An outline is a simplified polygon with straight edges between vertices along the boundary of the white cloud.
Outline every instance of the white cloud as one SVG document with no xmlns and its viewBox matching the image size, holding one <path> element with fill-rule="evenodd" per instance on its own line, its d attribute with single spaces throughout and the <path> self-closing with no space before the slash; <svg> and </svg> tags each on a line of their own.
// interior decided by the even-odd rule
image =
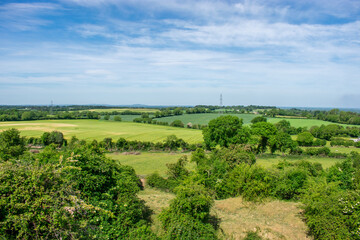
<svg viewBox="0 0 360 240">
<path fill-rule="evenodd" d="M 62 9 L 59 5 L 51 3 L 11 3 L 0 6 L 0 26 L 13 30 L 17 30 L 24 31 L 33 30 L 41 26 L 49 25 L 51 21 L 41 18 L 40 15 L 45 15 L 53 13 L 55 10 Z"/>
</svg>

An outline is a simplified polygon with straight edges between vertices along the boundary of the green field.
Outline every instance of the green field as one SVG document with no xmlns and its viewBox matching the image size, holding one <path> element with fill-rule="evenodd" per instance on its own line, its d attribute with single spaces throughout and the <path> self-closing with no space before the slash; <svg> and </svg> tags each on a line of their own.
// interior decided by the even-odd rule
<svg viewBox="0 0 360 240">
<path fill-rule="evenodd" d="M 116 111 L 119 112 L 129 111 L 138 112 L 154 112 L 159 111 L 159 109 L 143 108 L 112 108 L 108 109 L 95 109 L 83 110 L 86 111 L 92 111 L 104 113 Z"/>
<path fill-rule="evenodd" d="M 306 160 L 313 163 L 319 163 L 322 165 L 323 169 L 326 169 L 332 166 L 337 162 L 341 161 L 341 159 L 332 158 L 324 157 L 320 157 L 314 156 L 310 157 L 304 156 L 298 158 L 294 157 L 270 156 L 266 156 L 264 157 L 258 157 L 256 161 L 256 163 L 265 168 L 269 168 L 274 165 L 284 160 L 291 162 L 302 160 Z"/>
<path fill-rule="evenodd" d="M 188 114 L 159 118 L 154 119 L 161 122 L 166 122 L 170 123 L 176 120 L 181 120 L 185 124 L 189 123 L 195 124 L 199 124 L 203 125 L 208 124 L 209 121 L 223 115 L 231 115 L 236 116 L 243 119 L 243 124 L 247 125 L 250 124 L 252 119 L 261 115 L 249 114 L 231 114 L 209 113 L 205 113 L 201 114 Z M 308 127 L 325 125 L 334 124 L 330 122 L 320 120 L 312 119 L 308 119 L 286 118 L 267 118 L 269 123 L 276 123 L 282 120 L 286 120 L 290 122 L 291 126 L 296 127 Z M 353 125 L 338 124 L 344 126 L 351 126 Z"/>
<path fill-rule="evenodd" d="M 307 127 L 309 128 L 313 126 L 319 126 L 323 125 L 336 124 L 336 123 L 329 122 L 315 119 L 304 119 L 286 118 L 267 118 L 269 123 L 276 123 L 282 120 L 286 120 L 290 122 L 291 126 L 296 127 Z M 338 124 L 336 125 L 347 126 L 357 126 L 355 125 Z"/>
<path fill-rule="evenodd" d="M 204 113 L 202 114 L 187 114 L 175 116 L 159 118 L 155 118 L 155 120 L 162 122 L 166 122 L 170 123 L 174 121 L 175 120 L 180 120 L 185 124 L 189 123 L 189 122 L 193 124 L 199 124 L 203 125 L 208 124 L 209 121 L 223 115 L 233 115 L 243 119 L 243 123 L 245 124 L 249 124 L 250 122 L 257 115 L 251 114 L 230 114 L 210 113 Z"/>
<path fill-rule="evenodd" d="M 202 132 L 199 130 L 155 125 L 125 122 L 104 121 L 98 120 L 40 120 L 36 121 L 0 122 L 0 131 L 12 128 L 15 128 L 21 131 L 22 136 L 35 137 L 40 137 L 43 133 L 56 130 L 62 132 L 67 139 L 70 139 L 73 135 L 80 139 L 91 140 L 95 139 L 98 140 L 102 140 L 107 137 L 113 138 L 115 140 L 122 137 L 128 140 L 133 140 L 159 142 L 164 141 L 168 135 L 175 135 L 190 143 L 198 143 L 203 141 L 202 136 Z"/>
<path fill-rule="evenodd" d="M 175 163 L 180 157 L 185 155 L 189 157 L 190 155 L 189 153 L 185 154 L 186 153 L 180 153 L 150 152 L 141 152 L 140 155 L 136 155 L 132 154 L 126 155 L 124 153 L 120 153 L 114 152 L 116 153 L 107 154 L 107 156 L 113 159 L 118 161 L 122 164 L 132 166 L 135 170 L 137 175 L 148 175 L 152 173 L 157 172 L 162 176 L 166 176 L 167 167 L 166 166 L 167 163 Z M 193 163 L 189 163 L 188 165 L 190 169 L 193 169 L 194 165 Z"/>
<path fill-rule="evenodd" d="M 135 170 L 137 175 L 147 175 L 152 173 L 157 172 L 161 175 L 166 176 L 166 163 L 173 163 L 177 161 L 182 155 L 187 155 L 190 160 L 191 153 L 175 153 L 153 152 L 141 152 L 140 155 L 118 153 L 114 152 L 116 153 L 107 154 L 107 156 L 113 159 L 118 161 L 122 164 L 132 166 Z M 288 160 L 286 161 L 292 162 L 300 160 L 306 160 L 313 163 L 316 162 L 321 163 L 324 169 L 329 168 L 337 162 L 342 160 L 340 159 L 331 158 L 325 157 L 309 157 L 305 156 L 295 157 L 290 156 L 288 157 L 283 157 L 279 155 L 269 155 L 257 157 L 256 164 L 257 164 L 265 168 L 269 168 L 283 160 Z M 195 165 L 192 163 L 188 163 L 189 169 L 194 169 Z"/>
<path fill-rule="evenodd" d="M 119 116 L 122 120 L 124 122 L 134 122 L 132 121 L 136 118 L 140 118 L 141 116 L 142 115 L 111 115 L 110 118 L 110 120 L 114 120 L 114 118 L 115 116 Z"/>
</svg>

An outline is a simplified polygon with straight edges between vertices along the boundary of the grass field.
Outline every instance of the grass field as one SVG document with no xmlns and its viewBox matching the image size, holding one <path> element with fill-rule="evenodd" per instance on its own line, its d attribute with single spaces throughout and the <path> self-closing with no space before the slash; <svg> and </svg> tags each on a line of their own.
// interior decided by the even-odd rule
<svg viewBox="0 0 360 240">
<path fill-rule="evenodd" d="M 324 157 L 319 157 L 315 156 L 309 157 L 305 156 L 297 157 L 290 157 L 292 156 L 287 157 L 277 156 L 279 155 L 272 156 L 268 155 L 270 156 L 259 157 L 257 158 L 256 163 L 265 168 L 269 168 L 274 165 L 284 160 L 291 162 L 302 160 L 306 160 L 310 162 L 315 163 L 316 162 L 321 164 L 324 170 L 332 166 L 337 162 L 341 161 L 341 159 L 332 158 Z"/>
<path fill-rule="evenodd" d="M 111 108 L 109 109 L 95 109 L 83 110 L 86 111 L 94 111 L 103 113 L 114 112 L 112 111 L 122 112 L 126 111 L 141 112 L 154 112 L 159 111 L 158 109 L 144 108 Z"/>
<path fill-rule="evenodd" d="M 161 175 L 165 177 L 167 169 L 166 164 L 169 163 L 175 163 L 180 157 L 185 155 L 189 157 L 190 155 L 189 153 L 185 154 L 186 153 L 170 153 L 158 152 L 154 153 L 150 152 L 141 152 L 140 155 L 127 155 L 120 153 L 115 153 L 107 154 L 107 156 L 115 160 L 118 160 L 121 164 L 125 165 L 129 165 L 133 167 L 138 175 L 148 175 L 152 173 L 157 172 Z M 188 164 L 189 169 L 193 169 L 195 165 L 192 163 Z"/>
<path fill-rule="evenodd" d="M 91 120 L 40 120 L 38 121 L 0 122 L 0 131 L 12 128 L 16 128 L 21 131 L 22 136 L 35 137 L 40 137 L 44 132 L 55 131 L 53 130 L 61 131 L 68 140 L 74 135 L 80 139 L 91 140 L 95 139 L 98 140 L 102 140 L 107 137 L 113 138 L 115 140 L 121 137 L 123 137 L 128 140 L 133 140 L 159 142 L 164 141 L 168 135 L 175 135 L 190 143 L 197 143 L 202 142 L 202 132 L 199 130 L 180 128 L 146 124 L 122 122 Z"/>
<path fill-rule="evenodd" d="M 163 176 L 166 176 L 167 167 L 166 166 L 167 163 L 173 163 L 177 161 L 182 155 L 187 155 L 190 161 L 191 153 L 178 153 L 150 152 L 141 152 L 140 155 L 116 153 L 107 154 L 107 156 L 113 159 L 118 161 L 122 164 L 131 166 L 136 170 L 136 174 L 145 176 L 150 174 L 156 172 Z M 269 168 L 283 160 L 288 160 L 286 161 L 292 162 L 300 160 L 306 160 L 315 163 L 315 162 L 320 163 L 325 170 L 342 159 L 331 158 L 325 157 L 290 156 L 286 156 L 274 155 L 267 154 L 267 155 L 257 157 L 256 164 L 257 164 L 265 168 Z M 193 170 L 196 166 L 192 163 L 188 163 L 188 169 Z"/>
<path fill-rule="evenodd" d="M 256 117 L 261 115 L 249 114 L 230 114 L 210 113 L 206 113 L 204 114 L 187 114 L 176 116 L 167 117 L 161 118 L 156 118 L 158 121 L 171 123 L 175 120 L 181 120 L 185 124 L 190 122 L 193 124 L 208 124 L 209 121 L 220 116 L 225 115 L 229 115 L 236 116 L 243 119 L 243 124 L 247 125 L 251 124 L 251 120 Z M 290 122 L 291 126 L 296 127 L 308 127 L 325 125 L 334 124 L 330 122 L 320 120 L 312 119 L 307 119 L 285 118 L 267 118 L 269 123 L 276 123 L 282 120 L 286 120 Z M 353 125 L 338 124 L 344 126 L 351 126 Z"/>
<path fill-rule="evenodd" d="M 257 115 L 251 114 L 230 114 L 210 113 L 205 113 L 203 114 L 187 114 L 175 116 L 160 118 L 156 118 L 155 120 L 163 122 L 167 122 L 171 123 L 175 120 L 180 120 L 185 124 L 186 124 L 190 122 L 193 124 L 200 124 L 205 125 L 203 124 L 208 124 L 209 121 L 223 115 L 233 115 L 243 119 L 243 123 L 245 124 L 249 124 L 250 122 Z"/>
<path fill-rule="evenodd" d="M 258 228 L 259 235 L 266 239 L 311 239 L 306 235 L 307 229 L 305 224 L 301 219 L 300 215 L 301 211 L 298 203 L 273 200 L 258 204 L 251 203 L 243 201 L 241 197 L 236 198 L 231 198 L 224 200 L 216 200 L 210 214 L 220 218 L 220 232 L 223 232 L 222 236 L 226 239 L 231 239 L 238 240 L 243 239 L 248 231 L 253 231 Z M 162 192 L 151 188 L 145 188 L 145 190 L 140 192 L 138 196 L 145 201 L 147 206 L 154 212 L 152 228 L 154 232 L 161 233 L 162 231 L 160 223 L 157 217 L 161 210 L 169 205 L 170 200 L 174 198 L 174 194 Z"/>
</svg>

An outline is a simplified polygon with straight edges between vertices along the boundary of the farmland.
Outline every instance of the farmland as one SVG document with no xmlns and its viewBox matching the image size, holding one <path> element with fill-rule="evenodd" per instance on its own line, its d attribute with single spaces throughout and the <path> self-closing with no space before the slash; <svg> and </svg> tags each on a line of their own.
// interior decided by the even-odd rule
<svg viewBox="0 0 360 240">
<path fill-rule="evenodd" d="M 0 131 L 12 128 L 16 128 L 21 131 L 23 136 L 32 137 L 37 137 L 42 136 L 43 132 L 58 131 L 62 132 L 66 138 L 70 139 L 73 135 L 80 139 L 91 140 L 95 139 L 98 140 L 102 140 L 108 137 L 115 139 L 122 137 L 131 140 L 158 142 L 165 140 L 168 135 L 175 135 L 190 143 L 197 143 L 202 142 L 202 134 L 199 130 L 153 125 L 136 123 L 92 120 L 41 120 L 37 121 L 5 122 L 0 122 Z"/>
<path fill-rule="evenodd" d="M 158 109 L 146 108 L 108 108 L 104 109 L 90 109 L 85 111 L 88 111 L 104 113 L 115 112 L 113 111 L 120 112 L 129 111 L 136 112 L 147 113 L 159 111 Z"/>
<path fill-rule="evenodd" d="M 188 123 L 205 125 L 209 123 L 209 121 L 223 115 L 227 115 L 228 114 L 212 113 L 204 113 L 200 114 L 187 114 L 175 116 L 159 118 L 154 119 L 161 122 L 166 122 L 170 123 L 175 120 L 179 120 L 186 124 Z M 333 123 L 325 121 L 313 119 L 295 118 L 267 118 L 269 123 L 276 123 L 282 120 L 286 120 L 290 122 L 291 126 L 296 127 L 308 127 L 326 125 L 333 124 Z M 250 114 L 230 114 L 238 117 L 243 119 L 243 124 L 248 125 L 250 124 L 252 119 L 260 115 Z M 344 126 L 350 126 L 352 125 L 338 124 Z"/>
</svg>

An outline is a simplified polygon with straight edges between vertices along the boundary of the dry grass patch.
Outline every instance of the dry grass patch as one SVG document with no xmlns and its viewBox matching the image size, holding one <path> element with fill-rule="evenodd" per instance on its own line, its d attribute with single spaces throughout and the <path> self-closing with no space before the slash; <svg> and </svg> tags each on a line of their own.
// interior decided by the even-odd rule
<svg viewBox="0 0 360 240">
<path fill-rule="evenodd" d="M 152 220 L 153 222 L 151 228 L 157 235 L 161 235 L 163 232 L 160 221 L 157 217 L 158 215 L 162 210 L 164 208 L 168 207 L 171 200 L 175 198 L 175 194 L 163 192 L 158 190 L 147 187 L 146 186 L 145 190 L 141 191 L 138 195 L 139 198 L 145 201 L 147 206 L 153 211 Z"/>
<path fill-rule="evenodd" d="M 286 202 L 275 200 L 257 204 L 243 201 L 242 198 L 231 198 L 229 199 L 215 201 L 215 205 L 213 208 L 213 213 L 221 219 L 220 227 L 229 238 L 236 239 L 243 239 L 248 231 L 259 231 L 259 235 L 266 239 L 311 239 L 306 234 L 307 229 L 305 224 L 301 219 L 300 214 L 299 203 Z"/>
<path fill-rule="evenodd" d="M 222 200 L 216 200 L 212 210 L 212 214 L 221 219 L 220 228 L 226 239 L 238 240 L 243 239 L 248 231 L 258 231 L 259 235 L 264 239 L 275 240 L 281 239 L 298 240 L 302 240 L 313 239 L 306 235 L 307 228 L 300 215 L 301 211 L 299 207 L 299 203 L 287 202 L 276 200 L 269 201 L 262 203 L 254 203 L 243 201 L 241 197 Z M 152 228 L 154 232 L 161 233 L 162 231 L 160 223 L 157 217 L 163 208 L 168 207 L 170 201 L 176 196 L 171 193 L 167 193 L 147 187 L 139 193 L 139 197 L 145 201 L 147 206 L 153 211 L 154 215 L 152 216 L 153 222 Z"/>
</svg>

